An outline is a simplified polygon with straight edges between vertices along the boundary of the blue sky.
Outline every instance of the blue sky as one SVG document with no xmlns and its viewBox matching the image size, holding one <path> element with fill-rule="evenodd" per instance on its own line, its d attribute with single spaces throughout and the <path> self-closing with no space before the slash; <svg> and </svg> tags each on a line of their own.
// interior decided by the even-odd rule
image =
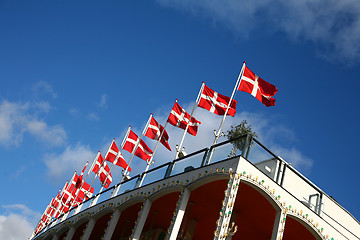
<svg viewBox="0 0 360 240">
<path fill-rule="evenodd" d="M 236 117 L 227 120 L 226 129 L 246 119 L 258 134 L 261 142 L 294 166 L 360 220 L 358 182 L 359 156 L 358 137 L 360 133 L 358 104 L 360 45 L 360 3 L 354 0 L 276 1 L 187 1 L 26 1 L 12 1 L 2 0 L 0 4 L 0 149 L 1 158 L 0 239 L 22 239 L 29 237 L 49 201 L 72 175 L 74 171 L 81 171 L 86 161 L 92 162 L 97 151 L 101 150 L 104 155 L 113 138 L 120 144 L 129 124 L 139 136 L 151 112 L 163 126 L 176 98 L 189 112 L 203 81 L 217 92 L 230 96 L 243 62 L 255 73 L 278 88 L 275 107 L 267 108 L 249 94 L 238 92 L 235 98 L 238 102 Z M 213 130 L 218 128 L 221 118 L 199 108 L 194 115 L 202 122 L 197 139 L 187 135 L 184 145 L 189 153 L 196 147 L 209 146 Z M 170 144 L 172 148 L 179 142 L 182 132 L 169 125 Z M 142 160 L 134 159 L 134 169 L 140 172 L 146 167 Z M 166 156 L 171 160 L 175 154 L 159 148 L 159 156 Z M 114 181 L 120 180 L 120 169 L 114 169 Z M 14 233 L 18 221 L 22 221 L 23 229 Z M 144 139 L 150 146 L 154 146 L 149 139 Z M 100 186 L 96 181 L 95 192 Z"/>
</svg>

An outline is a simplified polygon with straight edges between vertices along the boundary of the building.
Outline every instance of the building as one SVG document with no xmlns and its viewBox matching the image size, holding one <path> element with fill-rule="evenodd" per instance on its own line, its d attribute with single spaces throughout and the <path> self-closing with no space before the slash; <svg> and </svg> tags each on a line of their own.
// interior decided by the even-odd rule
<svg viewBox="0 0 360 240">
<path fill-rule="evenodd" d="M 245 142 L 244 150 L 236 152 L 231 141 L 226 141 L 190 154 L 127 180 L 90 199 L 77 209 L 73 209 L 68 215 L 53 223 L 37 235 L 33 239 L 139 239 L 143 240 L 178 239 L 206 240 L 210 239 L 301 240 L 317 240 L 322 239 L 341 240 L 345 239 L 356 240 L 360 239 L 360 223 L 344 208 L 280 157 L 274 154 L 258 141 L 244 136 L 239 138 Z"/>
</svg>

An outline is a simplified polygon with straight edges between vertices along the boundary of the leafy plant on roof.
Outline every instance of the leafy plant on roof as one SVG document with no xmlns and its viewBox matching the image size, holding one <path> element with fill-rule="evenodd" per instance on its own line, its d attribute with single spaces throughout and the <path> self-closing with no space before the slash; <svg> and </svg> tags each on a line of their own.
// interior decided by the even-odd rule
<svg viewBox="0 0 360 240">
<path fill-rule="evenodd" d="M 229 140 L 233 140 L 232 142 L 233 148 L 231 152 L 228 157 L 232 157 L 236 156 L 237 149 L 238 150 L 243 151 L 245 146 L 246 140 L 246 135 L 248 134 L 252 137 L 258 138 L 256 137 L 258 137 L 257 133 L 253 131 L 251 125 L 246 122 L 248 121 L 244 120 L 238 125 L 236 126 L 231 126 L 231 129 L 226 132 L 225 137 Z M 243 136 L 245 137 L 240 138 L 238 137 Z"/>
</svg>

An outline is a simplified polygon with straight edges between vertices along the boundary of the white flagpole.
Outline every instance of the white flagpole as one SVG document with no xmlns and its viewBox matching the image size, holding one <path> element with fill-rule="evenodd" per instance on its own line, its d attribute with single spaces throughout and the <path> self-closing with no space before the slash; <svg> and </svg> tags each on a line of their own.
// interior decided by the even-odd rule
<svg viewBox="0 0 360 240">
<path fill-rule="evenodd" d="M 118 163 L 117 162 L 119 158 L 119 154 L 121 154 L 120 150 L 124 145 L 127 138 L 130 132 L 131 126 L 129 126 L 127 131 L 119 148 L 119 151 L 118 151 L 111 167 L 109 171 L 109 174 L 107 174 L 107 176 L 105 180 L 105 183 L 107 178 L 111 171 L 112 167 L 114 164 L 114 162 Z M 122 177 L 120 181 L 120 185 L 116 187 L 113 191 L 111 195 L 111 197 L 113 197 L 115 192 L 117 193 L 117 192 L 116 188 L 117 189 L 120 187 L 122 179 L 124 178 Z M 128 168 L 129 164 L 128 165 L 126 169 Z M 110 148 L 109 149 L 110 151 Z"/>
<path fill-rule="evenodd" d="M 64 186 L 60 192 L 59 205 L 57 210 L 59 213 L 60 211 L 59 216 L 55 222 L 54 220 L 54 225 L 56 224 L 58 220 L 60 220 L 59 218 L 61 214 L 62 214 L 64 213 L 60 210 L 62 206 L 65 207 L 63 203 L 62 204 L 63 195 L 62 193 L 64 192 L 65 188 L 67 185 L 69 181 L 67 180 L 64 185 Z"/>
<path fill-rule="evenodd" d="M 142 187 L 141 186 L 146 175 L 146 173 L 148 170 L 150 166 L 151 165 L 155 162 L 151 160 L 154 158 L 155 153 L 162 138 L 163 134 L 165 131 L 166 127 L 168 123 L 169 122 L 166 122 L 163 128 L 163 132 L 162 130 L 161 133 L 157 141 L 156 145 L 154 149 L 153 154 L 150 159 L 147 163 L 147 165 L 144 171 L 144 175 L 143 175 L 139 184 L 138 187 Z"/>
<path fill-rule="evenodd" d="M 144 136 L 151 119 L 152 115 L 152 113 L 151 113 L 149 118 L 145 126 L 141 136 L 134 147 L 134 150 L 133 150 L 131 158 L 127 167 L 125 170 L 122 181 L 124 180 L 124 178 L 126 175 L 128 171 L 128 167 L 129 168 L 133 158 L 143 136 Z"/>
<path fill-rule="evenodd" d="M 232 101 L 240 83 L 244 70 L 246 63 L 245 61 L 244 61 L 240 72 L 238 76 L 238 78 L 235 85 L 231 96 L 230 99 L 229 103 L 226 109 L 225 114 L 224 114 L 220 125 L 218 130 L 215 134 L 215 139 L 213 143 L 213 145 L 215 145 L 220 137 L 222 136 L 221 132 L 226 116 L 229 109 L 231 105 Z M 209 154 L 208 161 L 207 159 L 207 164 L 209 164 L 214 150 L 213 148 L 212 150 Z"/>
<path fill-rule="evenodd" d="M 98 153 L 94 160 L 91 168 L 89 170 L 89 174 L 90 172 L 93 168 L 95 164 L 96 161 L 97 163 L 99 156 L 100 158 L 100 151 L 98 151 Z M 99 195 L 95 197 L 90 204 L 90 206 L 91 206 L 95 205 L 99 197 Z M 90 190 L 97 176 L 97 174 L 96 172 L 93 180 L 90 186 Z M 99 170 L 97 171 L 100 171 L 102 167 L 104 162 L 105 162 L 105 159 L 103 159 L 103 161 L 99 167 Z M 102 187 L 98 193 L 98 194 L 101 193 L 101 192 L 103 188 L 103 185 Z M 81 210 L 79 208 L 79 210 L 77 212 Z"/>
<path fill-rule="evenodd" d="M 132 161 L 136 151 L 138 147 L 143 136 L 144 136 L 151 119 L 152 115 L 152 113 L 151 113 L 149 118 L 145 126 L 141 136 L 138 140 L 133 149 L 131 157 L 127 166 L 123 174 L 123 176 L 121 180 L 119 185 L 118 185 L 114 191 L 111 196 L 113 197 L 117 195 L 122 183 L 126 177 L 128 172 L 128 170 Z M 129 129 L 130 131 L 130 126 Z"/>
<path fill-rule="evenodd" d="M 74 195 L 72 195 L 75 189 L 76 184 L 74 184 L 74 187 L 70 193 L 69 191 L 70 195 L 65 203 L 65 205 L 69 203 L 70 201 L 71 202 L 71 197 Z M 71 187 L 71 186 L 74 181 L 74 178 L 76 174 L 77 176 L 77 171 L 75 171 L 74 174 L 69 183 L 70 183 L 69 187 Z M 71 204 L 70 202 L 71 205 L 72 207 L 72 202 Z M 70 211 L 70 208 L 69 209 Z"/>
<path fill-rule="evenodd" d="M 100 151 L 98 151 L 98 153 L 95 158 L 93 162 L 91 167 L 90 168 L 88 172 L 88 176 L 89 175 L 98 159 L 100 155 Z M 97 176 L 97 174 L 95 174 L 94 179 L 93 178 L 92 182 L 90 186 L 90 190 Z"/>
<path fill-rule="evenodd" d="M 62 218 L 62 221 L 66 219 L 68 215 L 69 214 L 74 202 L 75 201 L 76 201 L 75 197 L 72 203 L 71 200 L 72 196 L 73 198 L 73 194 L 76 188 L 76 184 L 75 182 L 74 187 L 70 193 L 69 191 L 70 196 L 69 194 L 68 198 L 65 203 L 65 207 L 68 203 L 70 204 L 69 209 L 64 215 Z M 69 187 L 71 187 L 72 183 L 74 182 L 74 178 L 77 173 L 77 172 L 76 170 L 70 182 L 68 183 L 70 183 Z"/>
<path fill-rule="evenodd" d="M 35 233 L 39 226 L 42 221 L 43 216 L 46 215 L 48 218 L 48 216 L 47 212 L 50 207 L 51 209 L 51 204 L 54 198 L 55 197 L 53 197 L 50 202 L 47 206 L 44 212 L 41 216 L 40 220 L 39 221 L 36 225 L 35 230 L 33 232 L 31 237 L 29 238 L 32 239 L 35 235 Z M 44 223 L 45 226 L 41 228 L 42 229 L 38 232 L 41 232 L 43 228 L 44 229 L 47 225 L 47 223 Z"/>
<path fill-rule="evenodd" d="M 59 202 L 58 206 L 56 210 L 58 212 L 60 212 L 60 210 L 62 203 L 62 190 L 64 190 L 68 182 L 67 180 L 66 183 L 65 183 L 63 188 L 59 190 L 58 194 L 59 196 Z M 56 214 L 56 213 L 57 212 L 53 213 Z M 61 215 L 61 213 L 58 214 Z"/>
<path fill-rule="evenodd" d="M 76 200 L 80 193 L 84 184 L 85 183 L 87 178 L 89 174 L 89 171 L 88 173 L 85 177 L 85 179 L 82 179 L 82 181 L 80 187 L 77 192 L 75 198 L 75 200 L 74 200 L 76 203 Z M 82 172 L 80 176 L 78 177 L 82 176 L 82 175 L 86 168 L 89 162 L 87 160 L 85 167 L 84 167 Z M 77 208 L 80 208 L 80 206 L 82 203 L 86 198 L 86 195 L 85 198 L 78 204 Z M 80 210 L 76 209 L 76 213 Z M 74 188 L 75 189 L 76 187 L 76 183 Z M 91 190 L 91 187 L 88 189 Z M 74 207 L 74 203 L 72 206 Z M 85 195 L 85 192 L 84 193 Z"/>
<path fill-rule="evenodd" d="M 114 160 L 114 161 L 111 166 L 108 173 L 107 172 L 106 177 L 98 194 L 100 194 L 92 201 L 91 206 L 95 205 L 100 195 L 103 190 L 104 186 L 106 185 L 106 181 L 111 172 L 113 165 L 114 167 L 114 162 L 117 161 L 119 152 L 123 145 L 130 131 L 131 127 L 132 126 L 129 126 L 124 138 L 117 154 Z M 106 158 L 111 148 L 112 144 L 113 143 L 111 143 L 108 150 L 106 155 L 104 159 L 104 163 L 106 162 Z M 104 165 L 106 164 L 102 164 L 101 167 Z M 115 139 L 112 140 L 115 141 Z"/>
<path fill-rule="evenodd" d="M 204 86 L 204 82 L 203 82 L 198 95 L 195 102 L 194 106 L 190 115 L 189 122 L 188 122 L 183 134 L 181 141 L 178 148 L 177 149 L 176 155 L 175 158 L 176 159 L 178 158 L 179 154 L 181 151 L 184 139 L 186 135 L 186 134 L 191 122 L 191 119 L 193 115 L 195 109 L 198 104 L 198 102 L 200 99 Z"/>
<path fill-rule="evenodd" d="M 76 199 L 78 195 L 79 195 L 83 185 L 84 184 L 86 179 L 92 170 L 100 155 L 100 151 L 98 151 L 98 153 L 95 158 L 89 170 L 85 179 L 82 184 L 80 189 L 76 197 Z M 74 215 L 80 212 L 81 208 L 82 208 L 82 204 L 85 200 L 85 197 L 82 202 L 78 205 L 76 210 L 75 211 Z M 97 174 L 96 173 L 93 179 L 91 185 L 90 183 L 89 191 L 90 191 L 97 176 Z M 94 203 L 94 202 L 96 203 L 99 196 L 98 196 L 94 198 L 90 205 L 92 206 Z M 100 170 L 103 164 L 103 162 L 99 168 L 99 170 Z M 102 190 L 102 189 L 103 188 L 99 189 Z M 104 161 L 105 163 L 105 158 Z"/>
</svg>

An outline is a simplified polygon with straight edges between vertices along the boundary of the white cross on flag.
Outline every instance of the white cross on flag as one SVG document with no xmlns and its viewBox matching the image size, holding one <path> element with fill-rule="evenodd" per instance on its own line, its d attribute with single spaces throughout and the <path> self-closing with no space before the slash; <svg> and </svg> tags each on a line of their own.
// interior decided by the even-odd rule
<svg viewBox="0 0 360 240">
<path fill-rule="evenodd" d="M 171 149 L 169 143 L 168 144 L 169 137 L 166 131 L 162 125 L 158 124 L 158 123 L 151 115 L 151 119 L 146 132 L 145 135 L 146 136 L 154 140 L 159 140 L 161 133 L 162 133 L 161 141 L 160 141 L 167 149 L 171 151 Z"/>
<path fill-rule="evenodd" d="M 242 75 L 238 90 L 250 93 L 252 95 L 260 101 L 267 107 L 271 106 L 275 106 L 275 100 L 276 99 L 272 98 L 276 93 L 278 90 L 275 86 L 267 82 L 259 77 L 255 74 L 248 68 L 245 66 L 243 75 Z"/>
<path fill-rule="evenodd" d="M 96 161 L 92 170 L 99 178 L 102 185 L 106 188 L 108 188 L 112 181 L 112 176 L 110 172 L 110 170 L 108 166 L 100 153 L 99 154 L 98 158 Z M 106 183 L 105 181 L 106 178 Z"/>
<path fill-rule="evenodd" d="M 188 126 L 187 132 L 192 135 L 196 136 L 198 128 L 198 125 L 202 123 L 193 117 L 191 117 L 190 124 L 189 122 L 190 114 L 188 114 L 176 101 L 167 121 L 168 122 L 174 126 L 178 127 L 185 130 L 188 123 L 189 123 L 189 128 Z"/>
<path fill-rule="evenodd" d="M 34 233 L 35 234 L 39 233 L 50 221 L 55 211 L 53 206 L 54 200 L 54 196 L 51 201 L 48 205 L 41 218 L 38 224 Z"/>
<path fill-rule="evenodd" d="M 129 134 L 123 147 L 123 149 L 133 154 L 134 149 L 135 150 L 135 155 L 144 160 L 147 161 L 150 159 L 153 153 L 153 152 L 145 143 L 142 139 L 140 140 L 138 136 L 131 130 L 130 130 Z M 138 146 L 136 150 L 135 149 L 135 147 L 138 143 Z"/>
<path fill-rule="evenodd" d="M 225 96 L 214 91 L 204 84 L 204 86 L 198 106 L 218 115 L 224 115 L 228 106 L 229 106 L 228 110 L 227 115 L 234 116 L 236 112 L 236 104 L 237 104 L 236 100 L 232 99 L 231 103 L 229 107 L 230 97 Z"/>
<path fill-rule="evenodd" d="M 82 173 L 79 177 L 75 172 L 74 180 L 73 181 L 75 184 L 75 192 L 73 192 L 73 197 L 76 197 L 76 201 L 73 203 L 73 207 L 74 206 L 81 203 L 84 199 L 87 199 L 91 197 L 94 192 L 94 188 L 92 186 L 90 189 L 90 184 L 89 184 L 83 180 L 83 171 Z"/>
<path fill-rule="evenodd" d="M 54 200 L 55 211 L 54 216 L 56 218 L 57 218 L 63 213 L 68 211 L 69 209 L 69 205 L 65 206 L 64 202 L 62 200 L 62 194 L 61 196 L 59 192 L 58 194 Z"/>
<path fill-rule="evenodd" d="M 105 157 L 105 160 L 111 162 L 116 165 L 121 167 L 125 169 L 128 167 L 128 171 L 131 172 L 131 169 L 126 162 L 123 156 L 119 150 L 115 142 L 115 140 L 113 140 L 111 145 Z"/>
</svg>

